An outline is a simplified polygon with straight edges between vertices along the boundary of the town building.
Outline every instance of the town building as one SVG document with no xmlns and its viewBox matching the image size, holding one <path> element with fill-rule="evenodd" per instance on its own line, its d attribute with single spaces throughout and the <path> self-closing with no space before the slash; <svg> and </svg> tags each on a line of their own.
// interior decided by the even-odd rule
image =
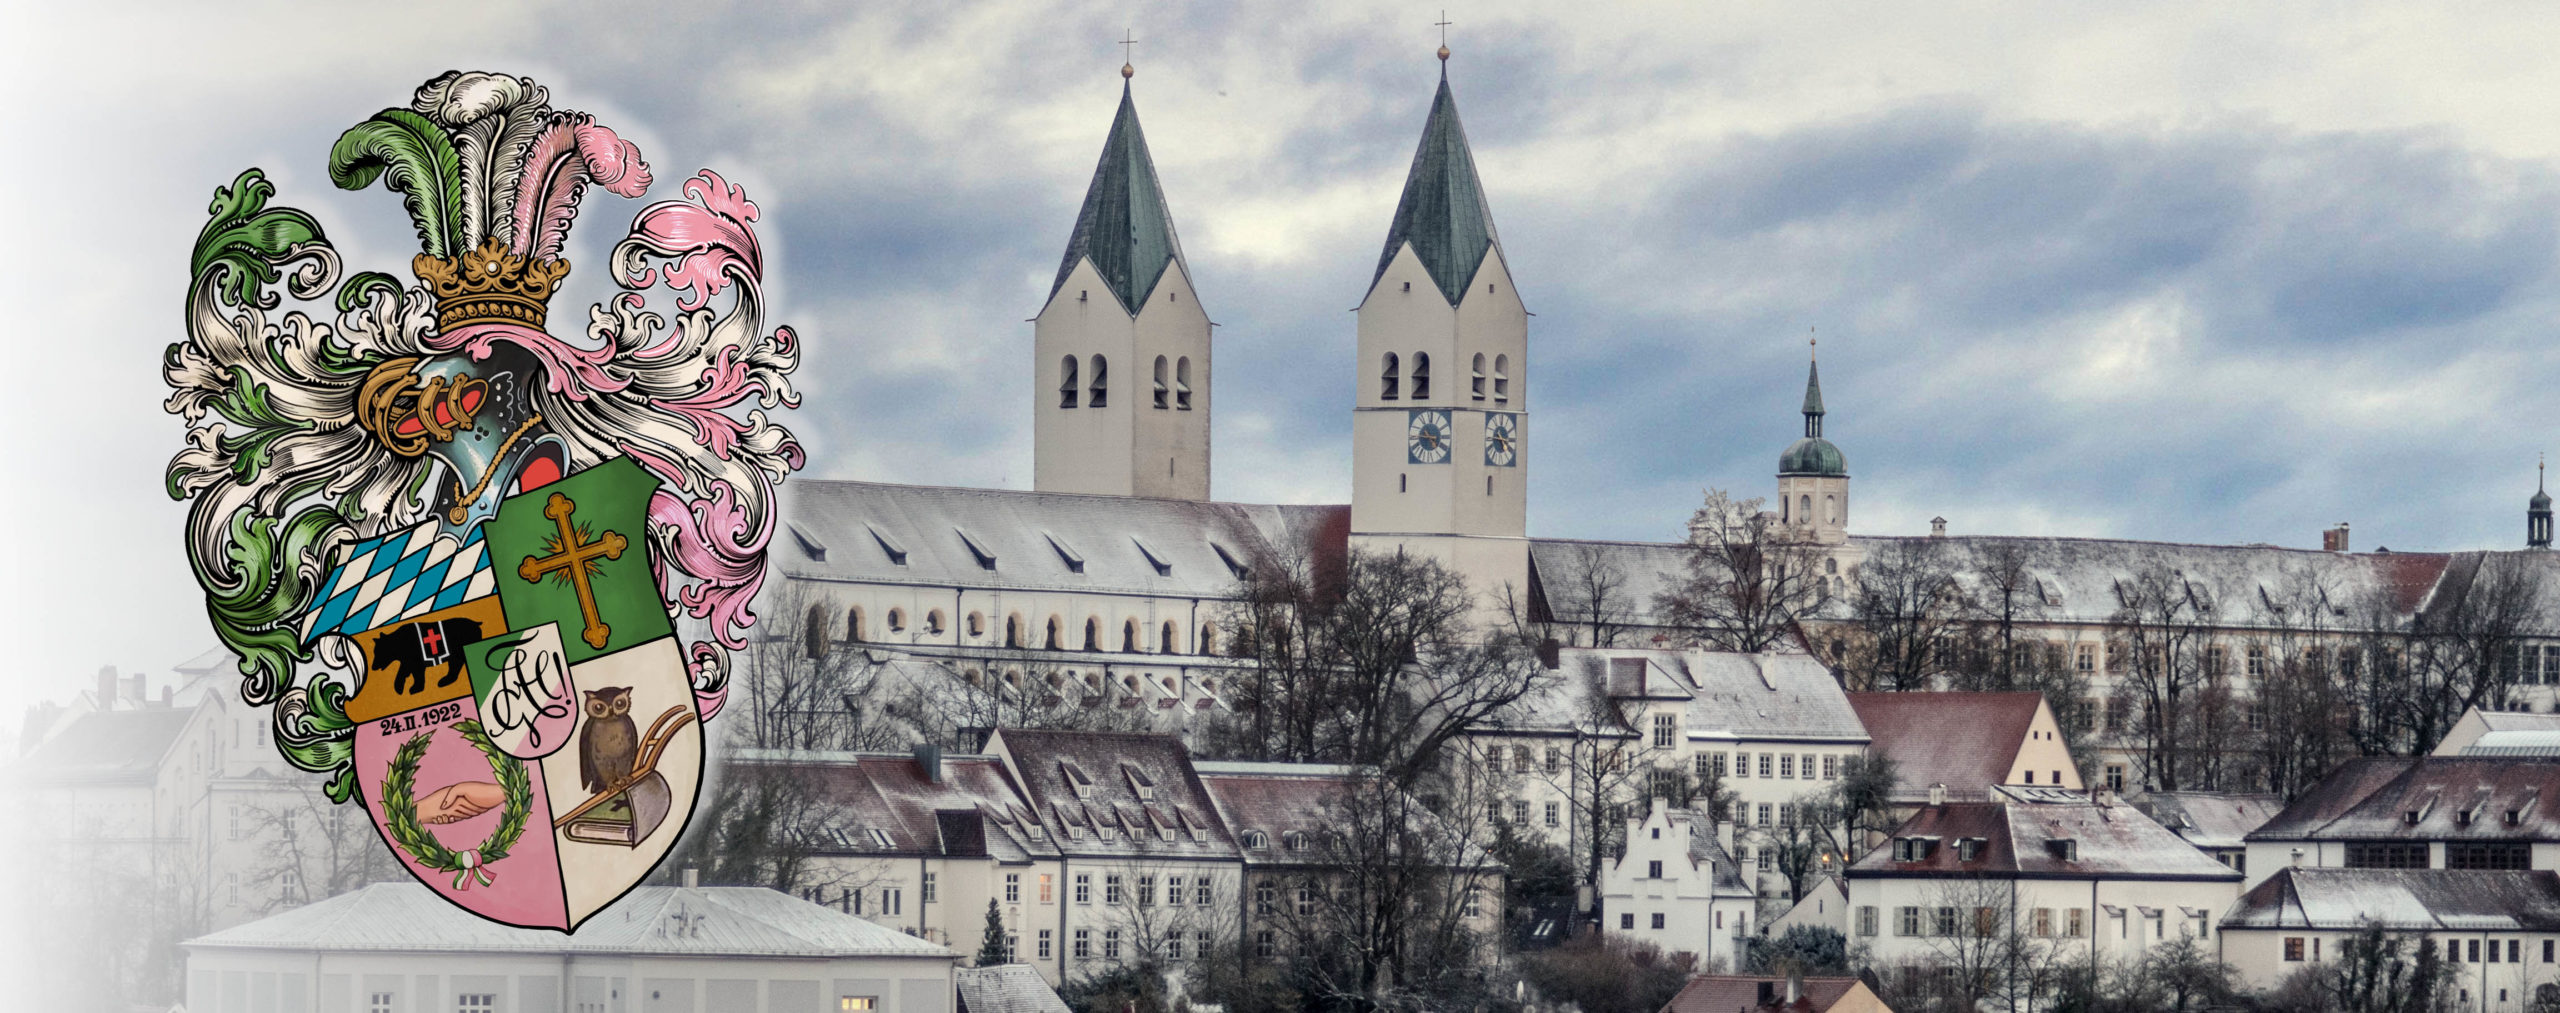
<svg viewBox="0 0 2560 1013">
<path fill-rule="evenodd" d="M 1917 805 L 1943 789 L 1945 799 L 1987 799 L 1992 788 L 2005 785 L 2074 789 L 2084 786 L 2050 707 L 2039 692 L 1863 692 L 1846 696 L 1879 754 L 1893 761 L 1898 776 L 1893 799 L 1900 807 Z"/>
<path fill-rule="evenodd" d="M 675 1010 L 760 1010 L 769 1013 L 948 1013 L 952 1008 L 954 952 L 941 946 L 763 888 L 639 887 L 573 934 L 500 925 L 462 911 L 415 883 L 382 883 L 187 941 L 186 1009 L 198 1013 L 380 1013 L 384 1011 L 455 1011 L 459 1013 L 646 1013 Z"/>
<path fill-rule="evenodd" d="M 1891 1008 L 1860 979 L 1851 977 L 1751 976 L 1710 974 L 1694 976 L 1663 1008 L 1661 1013 L 1891 1013 Z"/>
<path fill-rule="evenodd" d="M 1803 897 L 1783 914 L 1764 923 L 1760 930 L 1762 934 L 1773 938 L 1778 937 L 1799 926 L 1829 929 L 1847 937 L 1850 930 L 1850 908 L 1845 881 L 1838 875 L 1829 875 L 1806 889 Z"/>
<path fill-rule="evenodd" d="M 1601 920 L 1608 934 L 1655 945 L 1667 954 L 1686 955 L 1704 969 L 1736 965 L 1743 941 L 1750 936 L 1759 906 L 1755 891 L 1745 884 L 1733 859 L 1718 843 L 1717 825 L 1705 812 L 1670 808 L 1666 799 L 1655 797 L 1645 818 L 1628 820 L 1623 853 L 1603 873 L 1599 886 Z"/>
<path fill-rule="evenodd" d="M 1314 895 L 1345 859 L 1328 838 L 1354 822 L 1360 805 L 1385 804 L 1404 808 L 1375 818 L 1426 829 L 1438 823 L 1419 801 L 1380 787 L 1371 773 L 1333 765 L 1217 763 L 1194 760 L 1178 737 L 1166 734 L 1050 731 L 1008 728 L 990 734 L 982 754 L 945 754 L 929 744 L 909 753 L 746 751 L 739 767 L 790 785 L 809 822 L 826 828 L 810 855 L 806 900 L 975 955 L 993 902 L 1011 959 L 1056 984 L 1142 961 L 1175 969 L 1238 945 L 1260 957 L 1286 957 L 1301 945 Z M 1450 842 L 1446 864 L 1470 929 L 1487 938 L 1496 934 L 1504 894 L 1500 867 L 1475 842 Z"/>
<path fill-rule="evenodd" d="M 1003 964 L 988 966 L 959 968 L 954 971 L 958 997 L 957 1013 L 1069 1013 L 1069 1008 L 1045 979 L 1032 968 L 1021 964 Z"/>
<path fill-rule="evenodd" d="M 2136 808 L 2201 851 L 2234 870 L 2247 872 L 2245 836 L 2266 824 L 2285 806 L 2281 796 L 2259 793 L 2153 792 L 2130 800 Z"/>
<path fill-rule="evenodd" d="M 2368 757 L 2349 761 L 2245 838 L 2251 886 L 2288 867 L 2369 869 L 2560 870 L 2560 819 L 2548 802 L 2560 798 L 2560 756 L 2460 756 L 2446 757 Z"/>
<path fill-rule="evenodd" d="M 2370 927 L 2378 927 L 2405 944 L 2433 941 L 2448 966 L 2451 1008 L 2499 1013 L 2543 1007 L 2560 999 L 2560 874 L 2544 871 L 2294 868 L 2287 866 L 2258 882 L 2220 919 L 2219 955 L 2253 988 L 2271 988 L 2301 971 L 2329 969 L 2345 958 L 2345 945 Z"/>
<path fill-rule="evenodd" d="M 2127 804 L 2065 788 L 1997 787 L 1988 802 L 1933 801 L 1893 831 L 1889 841 L 1849 866 L 1846 877 L 1852 913 L 1851 943 L 1867 946 L 1884 967 L 1960 963 L 1969 939 L 2002 934 L 2063 955 L 2121 961 L 2140 958 L 2152 945 L 2187 937 L 2210 945 L 2214 922 L 2238 895 L 2243 875 L 2215 861 Z"/>
<path fill-rule="evenodd" d="M 2431 755 L 2448 756 L 2469 754 L 2476 745 L 2491 750 L 2508 750 L 2538 747 L 2560 742 L 2560 713 L 2543 713 L 2491 710 L 2474 707 L 2465 712 L 2438 742 Z"/>
</svg>

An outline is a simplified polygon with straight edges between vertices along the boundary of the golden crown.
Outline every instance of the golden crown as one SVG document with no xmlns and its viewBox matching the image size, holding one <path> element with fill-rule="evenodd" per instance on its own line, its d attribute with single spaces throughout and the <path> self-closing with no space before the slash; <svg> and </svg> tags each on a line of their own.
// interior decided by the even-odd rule
<svg viewBox="0 0 2560 1013">
<path fill-rule="evenodd" d="M 537 329 L 543 328 L 547 302 L 559 281 L 569 273 L 572 266 L 565 260 L 550 258 L 538 259 L 511 252 L 505 240 L 492 235 L 474 250 L 457 257 L 436 257 L 421 253 L 413 259 L 413 270 L 435 299 L 438 331 L 449 332 L 467 324 L 496 322 L 516 324 Z"/>
</svg>

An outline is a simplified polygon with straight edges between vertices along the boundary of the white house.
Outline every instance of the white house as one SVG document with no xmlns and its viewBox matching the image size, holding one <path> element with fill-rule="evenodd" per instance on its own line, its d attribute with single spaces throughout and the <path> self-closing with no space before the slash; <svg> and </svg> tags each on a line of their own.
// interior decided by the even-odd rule
<svg viewBox="0 0 2560 1013">
<path fill-rule="evenodd" d="M 1870 946 L 1879 964 L 1922 967 L 1945 960 L 1962 937 L 2011 932 L 2072 955 L 2092 952 L 2110 961 L 2137 958 L 2155 943 L 2184 936 L 2211 936 L 2213 922 L 2238 896 L 2241 876 L 2122 802 L 2063 789 L 1993 788 L 1990 802 L 1943 802 L 1924 806 L 1893 833 L 1890 841 L 1853 864 L 1846 873 L 1853 920 L 1851 942 Z"/>
<path fill-rule="evenodd" d="M 2461 755 L 2420 757 L 2368 757 L 2349 761 L 2245 838 L 2250 886 L 2287 867 L 2385 869 L 2560 870 L 2560 818 L 2549 803 L 2560 798 L 2560 761 L 2550 757 Z"/>
<path fill-rule="evenodd" d="M 572 935 L 489 923 L 445 902 L 417 883 L 377 885 L 188 941 L 187 1009 L 196 1013 L 834 1013 L 950 1013 L 954 994 L 953 950 L 773 891 L 756 888 L 640 887 Z"/>
<path fill-rule="evenodd" d="M 2252 987 L 2270 988 L 2298 971 L 2336 963 L 2343 944 L 2373 923 L 2400 937 L 2433 939 L 2452 968 L 2455 1008 L 2489 1013 L 2526 1010 L 2539 996 L 2560 999 L 2560 875 L 2549 871 L 2287 868 L 2277 870 L 2245 894 L 2221 920 L 2220 958 L 2236 968 Z"/>
<path fill-rule="evenodd" d="M 1627 844 L 1621 857 L 1603 871 L 1600 887 L 1602 931 L 1656 945 L 1667 953 L 1691 953 L 1700 967 L 1731 966 L 1738 957 L 1740 943 L 1750 932 L 1756 907 L 1754 892 L 1743 882 L 1733 859 L 1718 845 L 1714 822 L 1703 812 L 1670 809 L 1664 799 L 1656 797 L 1647 817 L 1627 820 Z"/>
</svg>

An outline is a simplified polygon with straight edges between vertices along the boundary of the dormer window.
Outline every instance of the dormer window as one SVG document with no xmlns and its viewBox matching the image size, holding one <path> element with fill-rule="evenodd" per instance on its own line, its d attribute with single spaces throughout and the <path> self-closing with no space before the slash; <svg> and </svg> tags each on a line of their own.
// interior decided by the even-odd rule
<svg viewBox="0 0 2560 1013">
<path fill-rule="evenodd" d="M 882 849 L 889 849 L 894 848 L 894 841 L 886 830 L 879 828 L 871 828 L 868 832 L 873 844 Z"/>
<path fill-rule="evenodd" d="M 1259 830 L 1246 830 L 1242 836 L 1241 843 L 1244 848 L 1258 850 L 1268 848 L 1268 839 L 1266 834 Z"/>
<path fill-rule="evenodd" d="M 2521 819 L 2521 809 L 2509 809 L 2504 812 L 2503 819 L 2504 824 L 2510 827 L 2520 825 Z"/>
<path fill-rule="evenodd" d="M 984 570 L 992 571 L 996 569 L 997 557 L 988 547 L 964 528 L 954 527 L 954 532 L 960 538 L 979 566 Z"/>
<path fill-rule="evenodd" d="M 2077 861 L 2077 843 L 2075 839 L 2057 838 L 2046 841 L 2047 851 L 2051 857 L 2061 861 Z"/>
<path fill-rule="evenodd" d="M 906 567 L 908 554 L 904 546 L 898 541 L 875 525 L 866 524 L 866 528 L 892 564 Z"/>
<path fill-rule="evenodd" d="M 1957 858 L 1959 862 L 1973 862 L 1981 857 L 1985 841 L 1978 838 L 1961 838 L 1957 843 Z"/>
<path fill-rule="evenodd" d="M 1134 765 L 1123 764 L 1124 775 L 1137 797 L 1142 800 L 1153 800 L 1155 793 L 1155 782 Z"/>
<path fill-rule="evenodd" d="M 2423 817 L 2424 810 L 2420 809 L 2411 809 L 2404 812 L 2404 824 L 2413 826 L 2419 823 Z"/>
<path fill-rule="evenodd" d="M 1080 800 L 1090 799 L 1093 788 L 1091 780 L 1079 767 L 1070 761 L 1060 760 L 1059 764 L 1063 778 L 1075 796 Z"/>
<path fill-rule="evenodd" d="M 1893 857 L 1896 862 L 1918 862 L 1927 860 L 1932 853 L 1937 842 L 1934 838 L 1917 837 L 1895 838 Z"/>
<path fill-rule="evenodd" d="M 1241 581 L 1248 579 L 1250 574 L 1250 567 L 1241 562 L 1238 556 L 1221 543 L 1211 541 L 1211 546 L 1218 557 L 1231 572 L 1236 580 Z"/>
<path fill-rule="evenodd" d="M 1306 850 L 1307 843 L 1307 835 L 1301 831 L 1288 831 L 1283 834 L 1283 846 L 1285 850 L 1295 852 Z"/>
<path fill-rule="evenodd" d="M 1069 572 L 1080 574 L 1084 572 L 1085 562 L 1084 558 L 1062 539 L 1057 535 L 1044 531 L 1043 535 L 1066 567 Z"/>
<path fill-rule="evenodd" d="M 1144 541 L 1133 536 L 1132 541 L 1143 556 L 1154 570 L 1158 576 L 1169 576 L 1172 570 L 1171 563 Z"/>
</svg>

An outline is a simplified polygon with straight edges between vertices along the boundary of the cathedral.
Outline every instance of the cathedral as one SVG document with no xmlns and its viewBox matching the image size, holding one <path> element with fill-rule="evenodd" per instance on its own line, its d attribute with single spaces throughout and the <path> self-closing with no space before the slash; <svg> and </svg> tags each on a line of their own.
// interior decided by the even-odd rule
<svg viewBox="0 0 2560 1013">
<path fill-rule="evenodd" d="M 1218 684 L 1239 666 L 1220 623 L 1237 583 L 1271 553 L 1337 557 L 1352 549 L 1417 553 L 1451 566 L 1491 605 L 1502 600 L 1561 630 L 1589 620 L 1596 603 L 1548 594 L 1561 578 L 1605 566 L 1617 584 L 1614 620 L 1627 634 L 1595 647 L 1659 649 L 1683 646 L 1655 603 L 1684 570 L 1684 544 L 1531 537 L 1526 525 L 1532 385 L 1528 324 L 1444 66 L 1369 285 L 1356 309 L 1350 504 L 1251 505 L 1210 499 L 1216 350 L 1127 81 L 1045 303 L 1033 319 L 1035 487 L 1028 491 L 797 479 L 784 488 L 788 538 L 776 541 L 780 582 L 808 628 L 916 676 L 1145 714 L 1152 726 L 1176 729 L 1225 707 Z M 2302 620 L 2287 604 L 2307 586 L 2342 627 L 2352 600 L 2376 621 L 2408 622 L 2469 585 L 2495 553 L 2350 552 L 2343 524 L 2318 549 L 2050 537 L 1948 536 L 1941 521 L 1928 536 L 1851 535 L 1848 455 L 1827 437 L 1818 363 L 1808 368 L 1801 408 L 1805 435 L 1779 453 L 1768 507 L 1784 536 L 1819 546 L 1826 586 L 1845 598 L 1862 561 L 1904 540 L 1937 538 L 1958 569 L 1997 555 L 2022 573 L 2021 646 L 2033 660 L 2086 677 L 2090 722 L 2104 742 L 2132 727 L 2119 687 L 2133 665 L 2112 629 L 2145 574 L 2174 573 L 2208 609 L 2216 676 L 2228 671 L 2244 700 L 2269 664 L 2268 632 Z M 2560 593 L 2504 660 L 2545 710 L 2560 679 Z M 1836 669 L 1856 642 L 1847 607 L 1836 603 L 1794 645 Z M 2139 757 L 2112 744 L 2089 780 L 2118 788 L 2141 777 Z M 2537 489 L 2527 508 L 2528 548 L 2550 547 L 2550 498 Z M 2532 551 L 2526 565 L 2545 571 L 2556 557 Z"/>
</svg>

